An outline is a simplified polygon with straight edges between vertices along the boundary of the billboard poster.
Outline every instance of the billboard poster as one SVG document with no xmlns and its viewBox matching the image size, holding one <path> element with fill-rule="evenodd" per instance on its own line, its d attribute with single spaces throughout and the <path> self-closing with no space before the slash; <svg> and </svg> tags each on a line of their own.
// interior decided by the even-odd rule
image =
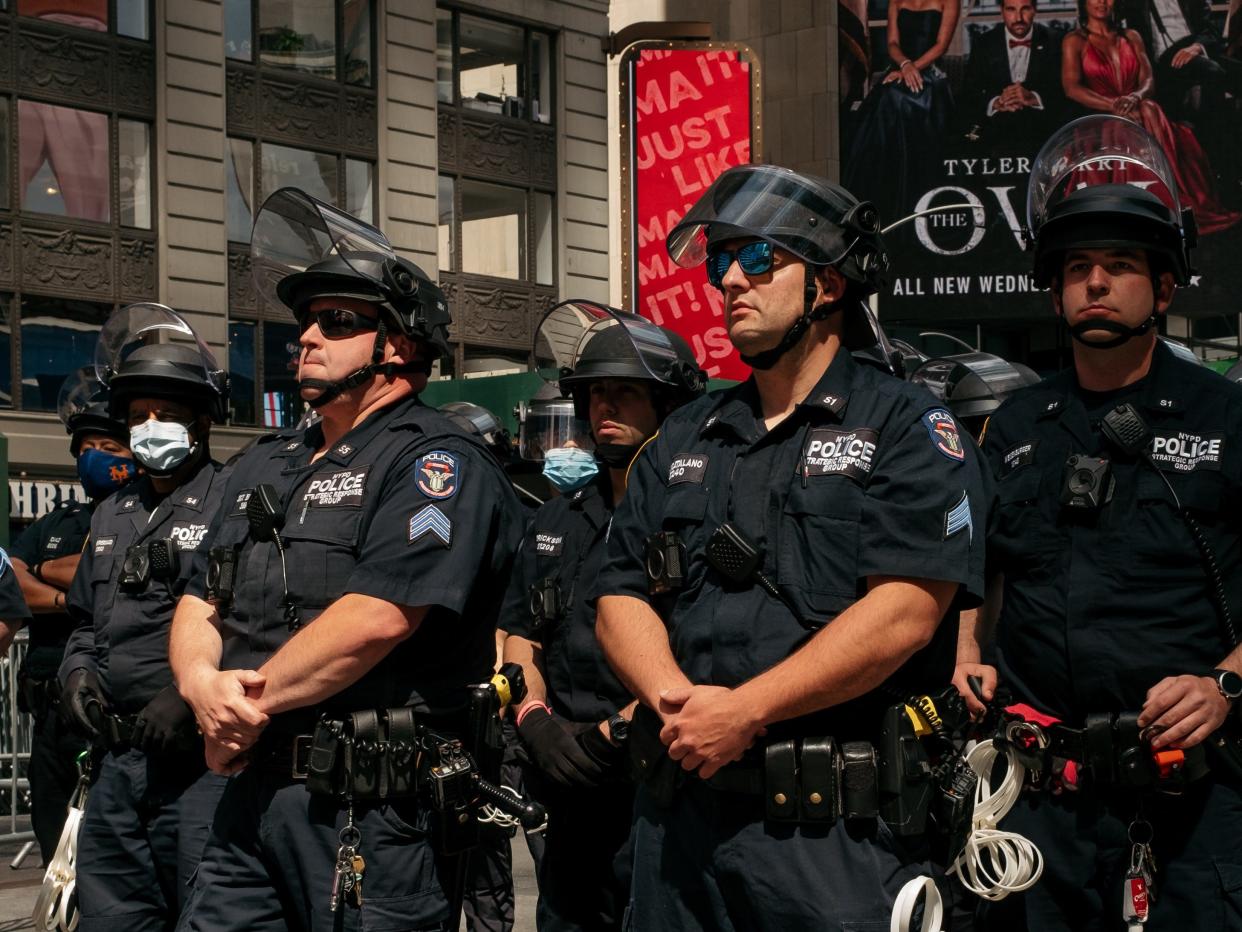
<svg viewBox="0 0 1242 932">
<path fill-rule="evenodd" d="M 667 257 L 665 236 L 722 171 L 757 159 L 753 56 L 744 48 L 661 43 L 654 47 L 643 44 L 629 50 L 622 61 L 623 154 L 622 158 L 623 226 L 626 306 L 683 336 L 694 349 L 698 361 L 711 378 L 743 379 L 750 373 L 730 344 L 724 324 L 722 295 L 708 284 L 702 268 L 681 269 Z"/>
<path fill-rule="evenodd" d="M 888 236 L 894 264 L 889 293 L 880 296 L 881 317 L 892 322 L 982 322 L 1048 316 L 1051 303 L 1029 281 L 1030 254 L 1024 251 L 1025 200 L 1029 168 L 1042 143 L 1063 124 L 1090 113 L 1117 113 L 1142 124 L 1158 141 L 1177 176 L 1181 205 L 1193 207 L 1200 232 L 1195 266 L 1203 273 L 1175 300 L 1172 312 L 1186 316 L 1237 315 L 1242 275 L 1242 103 L 1242 56 L 1225 39 L 1227 5 L 1197 0 L 1152 0 L 982 0 L 962 7 L 959 0 L 839 0 L 842 182 L 852 193 L 876 203 L 886 224 L 937 205 L 969 205 L 904 224 Z"/>
</svg>

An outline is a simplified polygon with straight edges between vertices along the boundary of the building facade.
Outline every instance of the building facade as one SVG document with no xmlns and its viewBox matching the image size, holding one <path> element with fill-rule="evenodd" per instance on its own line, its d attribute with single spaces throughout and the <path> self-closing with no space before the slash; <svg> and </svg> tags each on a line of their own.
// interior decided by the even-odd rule
<svg viewBox="0 0 1242 932">
<path fill-rule="evenodd" d="M 462 4 L 419 0 L 11 0 L 0 14 L 0 124 L 7 135 L 0 196 L 0 433 L 7 437 L 12 520 L 23 524 L 77 491 L 66 436 L 54 409 L 66 374 L 90 362 L 96 332 L 113 309 L 138 301 L 159 301 L 184 314 L 231 373 L 230 423 L 213 431 L 213 453 L 222 460 L 263 431 L 294 423 L 301 412 L 293 380 L 298 334 L 287 312 L 263 304 L 250 283 L 248 242 L 253 213 L 269 193 L 294 185 L 381 227 L 399 251 L 439 278 L 454 310 L 453 354 L 438 374 L 452 378 L 526 370 L 537 316 L 561 297 L 609 297 L 606 81 L 607 0 L 516 0 Z"/>
</svg>

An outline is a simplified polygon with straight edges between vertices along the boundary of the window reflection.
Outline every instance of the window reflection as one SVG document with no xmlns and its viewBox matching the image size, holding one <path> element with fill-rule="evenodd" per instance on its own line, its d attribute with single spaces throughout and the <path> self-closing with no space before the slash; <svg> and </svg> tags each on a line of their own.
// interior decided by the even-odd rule
<svg viewBox="0 0 1242 932">
<path fill-rule="evenodd" d="M 554 229 L 553 197 L 549 194 L 536 191 L 533 196 L 533 236 L 535 247 L 535 277 L 537 284 L 553 285 Z"/>
<path fill-rule="evenodd" d="M 252 43 L 252 8 L 250 0 L 224 0 L 224 27 L 226 56 L 231 59 L 250 62 L 253 58 Z"/>
<path fill-rule="evenodd" d="M 107 115 L 60 106 L 21 100 L 19 106 L 20 177 L 23 209 L 105 222 L 110 220 L 108 122 Z"/>
<path fill-rule="evenodd" d="M 313 152 L 286 146 L 263 143 L 261 147 L 262 153 L 262 191 L 270 193 L 284 186 L 298 187 L 310 195 L 333 205 L 337 204 L 338 177 L 337 156 Z"/>
<path fill-rule="evenodd" d="M 372 79 L 371 0 L 345 0 L 343 14 L 344 81 L 348 84 L 354 85 L 371 86 Z"/>
<path fill-rule="evenodd" d="M 253 219 L 252 213 L 253 179 L 253 156 L 254 144 L 248 140 L 229 138 L 228 143 L 228 156 L 225 160 L 227 228 L 229 241 L 249 243 Z"/>
<path fill-rule="evenodd" d="M 69 373 L 93 361 L 94 347 L 100 328 L 112 309 L 112 305 L 27 296 L 21 300 L 21 342 L 22 406 L 24 410 L 55 411 L 61 384 Z"/>
<path fill-rule="evenodd" d="M 541 33 L 532 33 L 531 76 L 530 82 L 531 104 L 531 115 L 534 120 L 544 123 L 550 123 L 552 106 L 551 85 L 551 62 L 550 49 L 551 37 Z"/>
<path fill-rule="evenodd" d="M 150 129 L 146 123 L 122 119 L 118 121 L 119 173 L 119 221 L 123 225 L 147 229 L 151 229 L 151 186 Z"/>
<path fill-rule="evenodd" d="M 258 40 L 260 59 L 264 65 L 286 68 L 328 79 L 336 79 L 335 6 L 333 0 L 260 0 Z"/>
<path fill-rule="evenodd" d="M 461 180 L 462 212 L 461 234 L 462 268 L 463 272 L 515 279 L 523 278 L 522 261 L 525 216 L 525 191 L 468 180 Z"/>
<path fill-rule="evenodd" d="M 368 162 L 352 159 L 346 159 L 346 201 L 345 210 L 359 219 L 369 223 L 375 223 L 375 213 L 373 203 L 373 166 Z"/>
<path fill-rule="evenodd" d="M 448 103 L 453 103 L 453 76 L 452 59 L 453 51 L 452 28 L 452 12 L 444 10 L 437 10 L 436 19 L 437 52 L 436 61 L 437 101 Z"/>
<path fill-rule="evenodd" d="M 438 176 L 438 267 L 441 272 L 454 270 L 454 215 L 455 211 L 454 200 L 454 178 L 446 176 Z"/>
<path fill-rule="evenodd" d="M 247 321 L 229 321 L 229 335 L 230 419 L 233 424 L 255 424 L 255 323 Z"/>
<path fill-rule="evenodd" d="M 459 21 L 459 76 L 462 107 L 515 117 L 524 116 L 523 107 L 520 66 L 525 61 L 524 30 L 520 27 L 486 20 L 462 14 Z"/>
<path fill-rule="evenodd" d="M 60 0 L 51 4 L 46 0 L 17 0 L 17 14 L 95 31 L 106 32 L 108 28 L 108 0 Z"/>
<path fill-rule="evenodd" d="M 296 381 L 297 361 L 300 350 L 298 329 L 294 324 L 263 322 L 263 364 L 262 426 L 276 428 L 296 425 L 302 414 L 303 407 Z"/>
<path fill-rule="evenodd" d="M 10 308 L 13 302 L 12 295 L 0 295 L 0 407 L 12 408 L 13 404 L 12 396 L 11 341 Z"/>
<path fill-rule="evenodd" d="M 116 10 L 117 22 L 117 34 L 124 36 L 145 40 L 150 39 L 149 20 L 149 0 L 117 0 Z"/>
</svg>

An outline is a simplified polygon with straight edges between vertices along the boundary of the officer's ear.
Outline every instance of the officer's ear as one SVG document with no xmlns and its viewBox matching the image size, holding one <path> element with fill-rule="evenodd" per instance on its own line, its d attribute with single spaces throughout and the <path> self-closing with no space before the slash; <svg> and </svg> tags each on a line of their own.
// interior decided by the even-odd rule
<svg viewBox="0 0 1242 932">
<path fill-rule="evenodd" d="M 815 305 L 830 304 L 840 301 L 844 296 L 848 286 L 848 282 L 843 274 L 831 265 L 817 269 L 816 280 L 818 293 Z"/>
<path fill-rule="evenodd" d="M 418 343 L 403 333 L 390 333 L 388 340 L 386 362 L 402 364 L 413 361 L 417 354 Z"/>
<path fill-rule="evenodd" d="M 1153 277 L 1153 286 L 1155 301 L 1155 313 L 1162 314 L 1166 312 L 1171 303 L 1176 286 L 1172 271 L 1163 271 Z"/>
</svg>

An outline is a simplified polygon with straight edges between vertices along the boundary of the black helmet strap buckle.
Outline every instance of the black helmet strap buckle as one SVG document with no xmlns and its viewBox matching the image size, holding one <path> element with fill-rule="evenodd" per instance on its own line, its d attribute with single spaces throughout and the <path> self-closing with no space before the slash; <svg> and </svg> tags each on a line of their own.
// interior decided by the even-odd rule
<svg viewBox="0 0 1242 932">
<path fill-rule="evenodd" d="M 1111 349 L 1119 347 L 1134 337 L 1141 336 L 1157 324 L 1159 314 L 1154 310 L 1139 326 L 1131 327 L 1116 321 L 1106 320 L 1083 320 L 1067 328 L 1072 338 L 1085 346 L 1095 349 Z M 1084 340 L 1084 334 L 1094 330 L 1103 330 L 1115 334 L 1114 338 L 1100 342 Z"/>
<path fill-rule="evenodd" d="M 753 354 L 741 354 L 740 359 L 754 369 L 769 370 L 791 349 L 802 339 L 812 323 L 826 319 L 833 313 L 841 309 L 842 305 L 840 301 L 815 305 L 818 292 L 816 277 L 818 269 L 809 263 L 805 263 L 804 312 L 785 334 L 775 347 Z"/>
</svg>

